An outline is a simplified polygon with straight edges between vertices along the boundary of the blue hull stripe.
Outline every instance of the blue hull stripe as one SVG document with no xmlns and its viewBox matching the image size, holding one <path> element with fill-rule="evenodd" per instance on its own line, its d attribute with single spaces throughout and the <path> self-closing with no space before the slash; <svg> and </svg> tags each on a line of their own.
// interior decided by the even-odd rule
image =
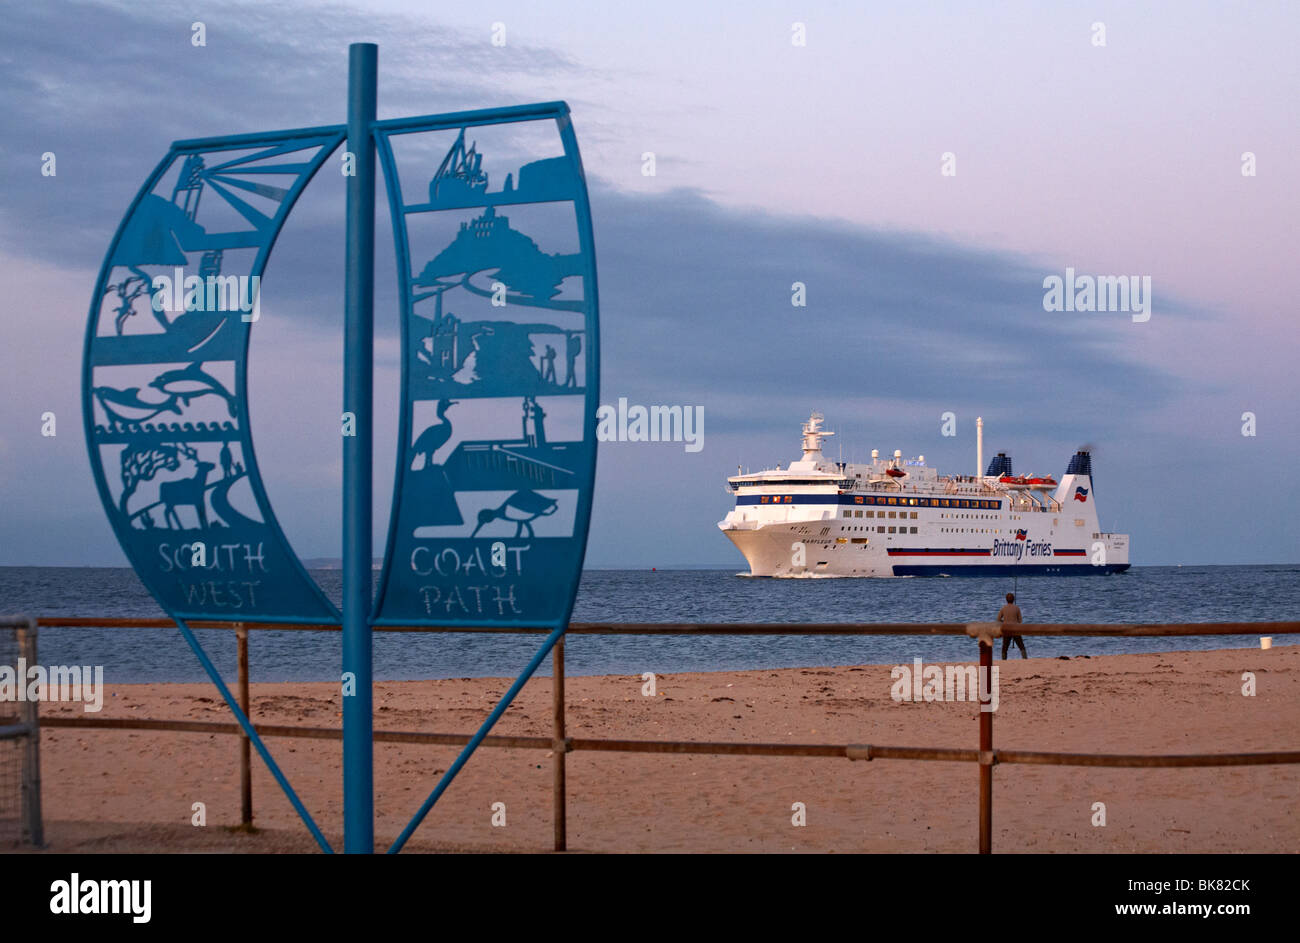
<svg viewBox="0 0 1300 943">
<path fill-rule="evenodd" d="M 1080 576 L 1103 575 L 1123 572 L 1129 569 L 1130 564 L 1109 564 L 1103 565 L 1077 564 L 955 564 L 901 565 L 897 564 L 892 567 L 894 576 L 964 576 L 977 577 L 1051 575 L 1071 575 Z"/>
</svg>

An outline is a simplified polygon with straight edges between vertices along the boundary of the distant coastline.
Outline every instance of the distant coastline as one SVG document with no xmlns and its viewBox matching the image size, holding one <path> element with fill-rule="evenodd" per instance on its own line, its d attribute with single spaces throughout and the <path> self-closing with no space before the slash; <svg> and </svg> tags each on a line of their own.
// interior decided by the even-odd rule
<svg viewBox="0 0 1300 943">
<path fill-rule="evenodd" d="M 742 559 L 732 563 L 725 562 L 698 564 L 668 563 L 664 564 L 617 564 L 585 565 L 583 571 L 702 571 L 719 570 L 741 572 L 748 568 Z M 1166 563 L 1156 562 L 1132 565 L 1132 569 L 1194 568 L 1273 567 L 1300 567 L 1300 561 L 1277 561 L 1271 562 L 1237 563 Z M 127 563 L 109 564 L 29 563 L 0 563 L 0 569 L 112 569 L 131 570 Z M 341 558 L 315 557 L 301 560 L 307 570 L 342 570 Z M 382 565 L 382 558 L 373 558 L 372 568 L 378 570 Z"/>
</svg>

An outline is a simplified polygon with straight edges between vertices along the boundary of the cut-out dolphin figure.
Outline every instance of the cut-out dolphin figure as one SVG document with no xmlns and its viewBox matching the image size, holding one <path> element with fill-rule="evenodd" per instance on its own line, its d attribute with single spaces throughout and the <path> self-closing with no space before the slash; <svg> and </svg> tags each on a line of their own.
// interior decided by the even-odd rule
<svg viewBox="0 0 1300 943">
<path fill-rule="evenodd" d="M 164 412 L 171 412 L 181 416 L 183 410 L 177 404 L 178 396 L 173 394 L 161 402 L 150 402 L 140 399 L 138 386 L 120 390 L 105 386 L 93 388 L 92 392 L 108 416 L 117 421 L 130 422 L 143 422 L 154 418 Z"/>
<path fill-rule="evenodd" d="M 166 371 L 150 382 L 149 386 L 162 392 L 179 398 L 187 408 L 193 399 L 209 394 L 221 396 L 225 401 L 230 417 L 236 417 L 235 399 L 219 380 L 202 370 L 202 362 L 195 362 L 184 368 Z"/>
</svg>

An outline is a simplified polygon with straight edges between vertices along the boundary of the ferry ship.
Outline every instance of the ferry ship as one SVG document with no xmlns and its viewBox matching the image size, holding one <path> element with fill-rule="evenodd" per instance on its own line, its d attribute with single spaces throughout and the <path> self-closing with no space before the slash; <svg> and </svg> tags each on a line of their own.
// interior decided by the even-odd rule
<svg viewBox="0 0 1300 943">
<path fill-rule="evenodd" d="M 1016 476 L 1007 453 L 997 453 L 980 476 L 943 476 L 920 457 L 904 461 L 900 450 L 885 460 L 873 449 L 869 465 L 826 460 L 821 441 L 835 433 L 822 430 L 823 416 L 814 412 L 803 425 L 802 458 L 785 467 L 729 477 L 726 484 L 737 504 L 717 525 L 745 556 L 752 576 L 783 577 L 995 576 L 1006 575 L 1091 575 L 1123 572 L 1129 568 L 1129 536 L 1100 531 L 1089 450 L 1076 451 L 1060 481 L 1050 476 Z M 983 465 L 983 418 L 977 420 L 977 472 Z"/>
</svg>

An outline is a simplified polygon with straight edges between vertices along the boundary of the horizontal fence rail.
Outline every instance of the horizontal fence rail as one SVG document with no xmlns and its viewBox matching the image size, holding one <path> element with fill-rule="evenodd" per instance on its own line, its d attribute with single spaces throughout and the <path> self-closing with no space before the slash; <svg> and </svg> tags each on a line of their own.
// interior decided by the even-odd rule
<svg viewBox="0 0 1300 943">
<path fill-rule="evenodd" d="M 981 761 L 981 751 L 972 749 L 849 744 L 798 744 L 567 738 L 562 743 L 565 752 L 577 751 L 799 757 L 847 758 L 852 760 Z M 1261 753 L 1159 755 L 1128 754 L 1097 754 L 998 750 L 992 751 L 993 764 L 1056 765 L 1117 768 L 1150 767 L 1180 768 L 1300 763 L 1300 751 Z M 58 717 L 42 719 L 42 727 L 161 731 L 241 735 L 239 724 L 205 721 L 177 721 L 156 719 Z M 375 730 L 375 742 L 459 746 L 467 743 L 472 735 Z M 264 737 L 342 740 L 342 728 L 254 724 L 254 729 Z M 486 736 L 483 747 L 555 750 L 558 744 L 552 738 L 537 736 Z"/>
<path fill-rule="evenodd" d="M 567 848 L 564 755 L 574 751 L 733 756 L 844 758 L 855 761 L 896 760 L 978 763 L 980 770 L 979 851 L 991 852 L 992 791 L 991 770 L 994 765 L 1011 764 L 1119 768 L 1193 768 L 1298 764 L 1300 751 L 1165 755 L 1072 753 L 992 749 L 992 712 L 980 712 L 981 749 L 863 744 L 806 744 L 575 738 L 564 736 L 564 639 L 554 649 L 554 736 L 487 736 L 481 744 L 487 748 L 552 750 L 555 758 L 555 849 Z M 1001 635 L 1002 625 L 996 623 L 572 623 L 568 635 L 797 636 L 967 636 L 979 641 L 980 665 L 991 665 L 991 640 Z M 1023 636 L 1182 637 L 1200 636 L 1287 635 L 1300 633 L 1300 620 L 1279 622 L 1014 624 L 1014 634 Z M 251 782 L 245 736 L 238 723 L 130 718 L 72 717 L 43 717 L 42 727 L 238 735 L 245 746 L 241 754 L 244 826 L 251 826 Z M 235 629 L 244 641 L 247 630 L 339 631 L 339 625 L 196 619 L 188 624 L 195 629 Z M 51 617 L 38 620 L 43 627 L 174 628 L 172 620 L 81 617 Z M 471 740 L 471 734 L 375 730 L 374 742 L 435 746 L 462 746 Z M 259 736 L 342 741 L 342 728 L 255 724 Z M 374 631 L 450 633 L 454 632 L 535 633 L 546 630 L 528 627 L 446 627 L 375 625 Z M 249 713 L 247 644 L 238 646 L 241 705 Z M 30 624 L 26 618 L 0 617 L 0 624 Z"/>
<path fill-rule="evenodd" d="M 671 635 L 830 636 L 969 635 L 971 625 L 999 625 L 988 623 L 596 623 L 570 623 L 566 635 Z M 1207 635 L 1300 634 L 1300 621 L 1275 622 L 1135 623 L 1097 623 L 1081 624 L 1027 623 L 1015 624 L 1015 634 L 1029 636 L 1173 637 Z M 173 620 L 78 617 L 41 617 L 39 624 L 52 627 L 141 628 L 174 628 Z M 314 631 L 341 631 L 338 624 L 313 624 L 220 620 L 185 620 L 191 628 Z M 373 625 L 375 631 L 444 633 L 545 634 L 550 629 L 525 627 L 432 626 Z"/>
</svg>

